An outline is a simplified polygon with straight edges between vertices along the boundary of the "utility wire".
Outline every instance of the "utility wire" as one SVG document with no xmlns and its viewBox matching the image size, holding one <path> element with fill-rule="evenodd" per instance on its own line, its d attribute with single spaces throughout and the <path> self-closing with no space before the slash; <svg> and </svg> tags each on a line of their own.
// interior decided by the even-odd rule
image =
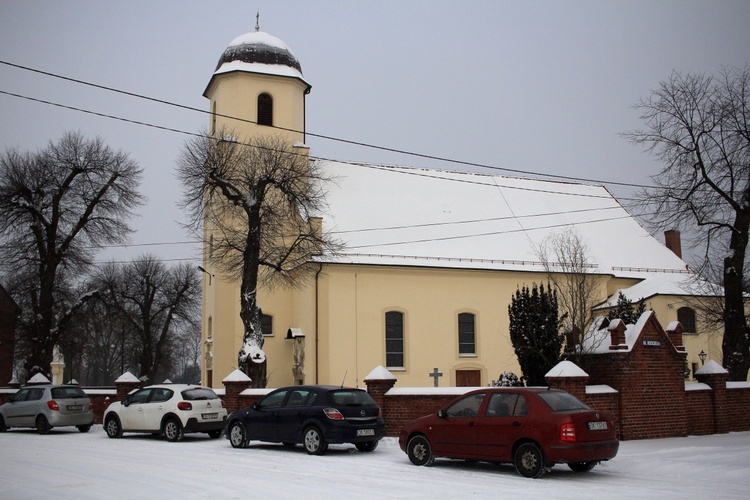
<svg viewBox="0 0 750 500">
<path fill-rule="evenodd" d="M 454 159 L 382 146 L 315 133 L 276 126 L 271 126 L 276 129 L 307 135 L 318 138 L 337 142 L 415 157 L 467 166 L 476 167 L 507 172 L 517 174 L 546 177 L 556 179 L 640 188 L 659 188 L 654 186 L 614 181 L 609 181 L 579 177 L 529 171 Z M 70 82 L 153 102 L 178 108 L 247 123 L 258 124 L 254 121 L 230 115 L 215 113 L 202 109 L 115 88 L 93 83 L 5 61 L 0 60 L 0 64 Z M 4 91 L 5 94 L 19 96 Z"/>
<path fill-rule="evenodd" d="M 52 106 L 110 119 L 185 135 L 198 138 L 206 138 L 204 134 L 196 133 L 127 118 L 45 100 L 6 91 L 0 89 L 0 94 L 3 94 Z M 310 156 L 310 158 L 315 160 L 335 162 L 361 167 L 385 170 L 392 172 L 429 177 L 455 182 L 481 184 L 495 189 L 496 185 L 461 179 L 442 177 L 436 174 L 430 175 L 424 172 L 420 173 L 413 168 L 401 167 L 394 167 L 356 162 L 330 159 L 322 157 Z M 606 199 L 611 199 L 612 196 L 586 195 L 560 191 L 542 190 L 523 187 L 505 186 L 510 189 L 558 194 L 570 196 L 592 197 Z M 263 147 L 257 145 L 236 141 L 231 141 L 245 147 Z M 483 175 L 465 171 L 465 175 Z M 553 182 L 540 179 L 530 179 L 540 182 Z M 631 200 L 631 198 L 624 197 L 620 200 Z"/>
</svg>

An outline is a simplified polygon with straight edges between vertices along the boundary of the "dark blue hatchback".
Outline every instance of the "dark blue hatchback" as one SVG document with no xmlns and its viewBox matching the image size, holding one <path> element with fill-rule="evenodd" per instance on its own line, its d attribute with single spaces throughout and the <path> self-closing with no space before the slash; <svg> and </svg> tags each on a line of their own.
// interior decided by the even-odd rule
<svg viewBox="0 0 750 500">
<path fill-rule="evenodd" d="M 245 448 L 251 440 L 282 443 L 287 447 L 302 443 L 307 453 L 317 455 L 325 453 L 329 444 L 352 443 L 361 451 L 373 451 L 384 435 L 385 426 L 380 409 L 365 390 L 332 386 L 293 386 L 277 389 L 249 407 L 234 412 L 227 418 L 226 435 L 234 448 Z"/>
</svg>

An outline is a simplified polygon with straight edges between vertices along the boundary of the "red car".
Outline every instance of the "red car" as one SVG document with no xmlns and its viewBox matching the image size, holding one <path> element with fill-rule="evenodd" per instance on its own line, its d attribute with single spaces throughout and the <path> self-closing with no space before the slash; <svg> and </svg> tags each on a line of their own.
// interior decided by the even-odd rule
<svg viewBox="0 0 750 500">
<path fill-rule="evenodd" d="M 399 444 L 414 465 L 429 465 L 438 457 L 513 463 L 520 475 L 533 478 L 541 477 L 547 469 L 558 463 L 566 463 L 573 471 L 586 472 L 602 461 L 612 459 L 618 451 L 619 443 L 611 414 L 606 411 L 593 410 L 565 391 L 543 388 L 487 388 L 472 391 L 457 399 L 436 413 L 415 420 L 404 426 L 399 437 Z"/>
</svg>

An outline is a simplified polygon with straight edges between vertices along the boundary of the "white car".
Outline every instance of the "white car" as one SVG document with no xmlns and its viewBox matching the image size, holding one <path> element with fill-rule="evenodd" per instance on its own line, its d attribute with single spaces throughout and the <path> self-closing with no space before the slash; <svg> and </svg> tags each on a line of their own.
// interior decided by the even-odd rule
<svg viewBox="0 0 750 500">
<path fill-rule="evenodd" d="M 110 438 L 120 438 L 124 432 L 152 433 L 156 435 L 163 434 L 169 442 L 180 441 L 185 433 L 196 432 L 206 433 L 212 438 L 220 438 L 227 416 L 227 411 L 223 402 L 212 389 L 200 386 L 181 384 L 160 384 L 138 389 L 127 396 L 124 400 L 112 403 L 106 410 L 103 417 L 104 430 Z"/>
</svg>

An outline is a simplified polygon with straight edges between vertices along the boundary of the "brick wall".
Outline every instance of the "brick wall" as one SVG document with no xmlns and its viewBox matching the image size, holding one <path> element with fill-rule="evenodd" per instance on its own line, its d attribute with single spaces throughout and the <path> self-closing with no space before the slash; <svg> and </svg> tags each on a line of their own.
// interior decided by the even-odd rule
<svg viewBox="0 0 750 500">
<path fill-rule="evenodd" d="M 430 395 L 429 394 L 385 394 L 385 404 L 381 407 L 386 425 L 386 435 L 391 436 L 398 436 L 402 427 L 407 423 L 415 419 L 435 412 L 446 405 L 451 401 L 455 399 L 459 395 L 453 394 Z"/>
</svg>

